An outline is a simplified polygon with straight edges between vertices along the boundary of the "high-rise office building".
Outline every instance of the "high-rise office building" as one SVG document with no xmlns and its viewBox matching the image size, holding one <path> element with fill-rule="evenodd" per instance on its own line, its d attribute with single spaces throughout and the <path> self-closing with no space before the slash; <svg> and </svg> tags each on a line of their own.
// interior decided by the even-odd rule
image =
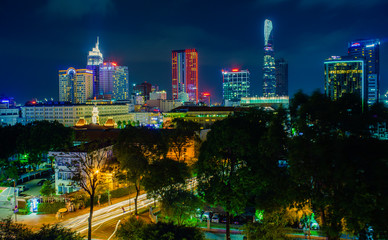
<svg viewBox="0 0 388 240">
<path fill-rule="evenodd" d="M 128 69 L 128 67 L 126 66 L 116 66 L 116 71 L 114 76 L 113 77 L 113 86 L 112 97 L 117 100 L 128 100 L 130 92 L 129 91 Z"/>
<path fill-rule="evenodd" d="M 345 94 L 358 94 L 361 98 L 363 105 L 365 104 L 366 98 L 366 73 L 365 68 L 366 64 L 364 59 L 356 59 L 349 57 L 331 57 L 324 62 L 325 80 L 325 94 L 333 100 L 337 100 Z"/>
<path fill-rule="evenodd" d="M 99 66 L 99 91 L 98 95 L 103 97 L 107 99 L 124 100 L 129 99 L 129 92 L 128 71 L 128 67 L 124 66 L 117 66 L 117 63 L 111 62 L 105 62 Z"/>
<path fill-rule="evenodd" d="M 353 41 L 348 43 L 348 55 L 357 59 L 365 59 L 365 69 L 367 76 L 366 82 L 367 90 L 367 102 L 368 106 L 369 106 L 379 101 L 379 82 L 380 78 L 379 55 L 379 51 L 380 41 L 377 39 L 370 39 L 366 40 L 359 40 Z"/>
<path fill-rule="evenodd" d="M 87 59 L 87 69 L 93 70 L 93 92 L 95 98 L 98 95 L 99 91 L 99 67 L 103 62 L 103 56 L 99 49 L 99 37 L 97 37 L 97 41 L 95 47 L 94 47 L 91 52 L 90 50 Z"/>
<path fill-rule="evenodd" d="M 276 78 L 276 92 L 275 90 L 276 96 L 288 96 L 288 65 L 287 61 L 283 58 L 281 58 L 275 60 Z"/>
<path fill-rule="evenodd" d="M 235 68 L 230 71 L 222 70 L 223 80 L 223 100 L 224 104 L 228 105 L 227 102 L 240 102 L 242 97 L 249 97 L 250 95 L 250 72 L 247 70 L 242 70 Z"/>
<path fill-rule="evenodd" d="M 186 49 L 184 50 L 176 50 L 172 51 L 172 96 L 173 100 L 178 99 L 185 99 L 187 95 L 188 100 L 193 102 L 198 103 L 198 54 L 196 49 Z"/>
<path fill-rule="evenodd" d="M 87 99 L 93 98 L 93 71 L 88 69 L 76 69 L 72 67 L 66 70 L 59 70 L 59 100 L 74 103 L 85 103 Z"/>
<path fill-rule="evenodd" d="M 266 19 L 264 25 L 264 52 L 263 75 L 263 96 L 266 97 L 272 97 L 276 96 L 276 89 L 277 85 L 276 83 L 275 60 L 275 56 L 273 46 L 273 26 L 271 20 Z"/>
</svg>

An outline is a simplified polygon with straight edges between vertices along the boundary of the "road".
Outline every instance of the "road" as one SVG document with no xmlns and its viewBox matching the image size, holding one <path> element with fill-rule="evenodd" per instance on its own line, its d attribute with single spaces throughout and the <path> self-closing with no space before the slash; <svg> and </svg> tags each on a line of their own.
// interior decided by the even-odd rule
<svg viewBox="0 0 388 240">
<path fill-rule="evenodd" d="M 125 200 L 103 208 L 98 210 L 94 211 L 92 220 L 92 227 L 93 235 L 101 235 L 101 233 L 113 232 L 115 227 L 118 220 L 122 219 L 122 217 L 134 212 L 135 209 L 134 204 L 134 197 L 129 200 Z M 60 223 L 65 227 L 70 228 L 83 234 L 87 234 L 89 213 L 84 214 L 62 222 Z M 141 194 L 138 199 L 138 209 L 150 206 L 154 203 L 153 199 L 147 199 L 146 194 Z M 102 239 L 106 239 L 110 236 L 97 236 Z M 122 210 L 123 206 L 125 210 L 125 214 Z M 131 206 L 129 206 L 129 201 L 131 202 Z M 100 231 L 105 230 L 107 231 Z"/>
<path fill-rule="evenodd" d="M 92 232 L 93 238 L 104 239 L 108 239 L 113 232 L 115 228 L 118 221 L 129 214 L 134 212 L 135 209 L 134 204 L 134 196 L 133 198 L 122 201 L 100 209 L 94 211 L 92 221 Z M 89 213 L 86 213 L 62 222 L 60 223 L 65 227 L 70 228 L 83 234 L 87 235 L 88 225 L 88 221 Z M 151 206 L 155 203 L 153 199 L 147 199 L 147 193 L 138 196 L 138 209 L 139 209 Z M 188 179 L 188 190 L 195 188 L 197 184 L 196 178 Z M 124 206 L 125 213 L 122 211 Z M 129 202 L 131 203 L 129 207 Z"/>
</svg>

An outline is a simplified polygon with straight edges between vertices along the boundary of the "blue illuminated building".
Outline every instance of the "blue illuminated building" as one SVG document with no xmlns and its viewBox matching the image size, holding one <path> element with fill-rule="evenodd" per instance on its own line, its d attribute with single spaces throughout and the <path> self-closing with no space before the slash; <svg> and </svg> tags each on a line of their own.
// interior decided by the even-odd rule
<svg viewBox="0 0 388 240">
<path fill-rule="evenodd" d="M 377 39 L 368 39 L 366 40 L 360 40 L 352 41 L 348 43 L 348 55 L 356 59 L 360 59 L 365 60 L 366 84 L 366 95 L 368 107 L 375 103 L 379 101 L 379 92 L 380 70 L 379 49 L 380 45 L 380 41 Z"/>
</svg>

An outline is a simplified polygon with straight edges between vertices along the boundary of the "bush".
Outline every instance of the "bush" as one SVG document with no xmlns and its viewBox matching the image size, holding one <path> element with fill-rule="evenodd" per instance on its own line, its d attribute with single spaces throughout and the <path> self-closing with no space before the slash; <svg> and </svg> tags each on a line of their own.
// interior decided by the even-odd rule
<svg viewBox="0 0 388 240">
<path fill-rule="evenodd" d="M 43 225 L 38 232 L 32 232 L 31 228 L 24 224 L 17 223 L 13 222 L 9 217 L 8 219 L 4 219 L 0 220 L 0 239 L 33 240 L 80 240 L 84 239 L 80 234 L 72 230 L 63 227 L 58 225 Z"/>
<path fill-rule="evenodd" d="M 157 224 L 146 224 L 142 219 L 137 220 L 134 216 L 129 219 L 121 223 L 116 235 L 117 238 L 123 240 L 129 239 L 136 240 L 141 240 L 145 239 L 149 240 L 172 239 L 201 240 L 205 239 L 203 232 L 198 228 L 194 227 L 180 226 L 169 223 L 158 222 Z"/>
<path fill-rule="evenodd" d="M 134 192 L 134 189 L 132 185 L 131 187 L 119 188 L 115 190 L 113 190 L 109 193 L 111 193 L 111 197 L 113 198 L 117 198 L 129 195 L 130 193 Z"/>
<path fill-rule="evenodd" d="M 42 203 L 38 204 L 38 212 L 43 213 L 49 213 L 47 214 L 53 213 L 57 213 L 58 210 L 62 208 L 65 208 L 66 206 L 65 202 L 55 202 L 51 203 L 47 202 L 48 203 Z"/>
<path fill-rule="evenodd" d="M 17 214 L 20 215 L 26 215 L 30 214 L 30 203 L 26 203 L 24 207 L 23 207 L 19 205 L 19 208 Z"/>
</svg>

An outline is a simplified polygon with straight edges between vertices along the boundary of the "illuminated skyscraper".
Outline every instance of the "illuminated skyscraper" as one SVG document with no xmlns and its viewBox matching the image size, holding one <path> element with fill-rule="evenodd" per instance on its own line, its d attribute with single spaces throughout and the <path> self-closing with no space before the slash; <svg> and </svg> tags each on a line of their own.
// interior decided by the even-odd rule
<svg viewBox="0 0 388 240">
<path fill-rule="evenodd" d="M 363 106 L 365 102 L 366 88 L 367 87 L 366 82 L 365 61 L 362 59 L 355 59 L 348 57 L 331 57 L 324 62 L 325 76 L 325 94 L 333 100 L 337 100 L 345 94 L 357 94 L 361 97 Z"/>
<path fill-rule="evenodd" d="M 87 59 L 87 69 L 93 70 L 93 90 L 94 96 L 97 96 L 99 92 L 99 65 L 103 63 L 103 56 L 99 49 L 99 37 L 97 37 L 97 41 L 95 47 L 90 51 L 89 52 Z"/>
<path fill-rule="evenodd" d="M 129 91 L 128 69 L 128 67 L 126 66 L 116 66 L 116 70 L 115 74 L 113 78 L 113 86 L 112 97 L 117 100 L 128 100 L 130 92 Z"/>
<path fill-rule="evenodd" d="M 281 96 L 288 96 L 288 64 L 286 60 L 282 58 L 275 60 L 276 78 L 276 96 L 280 97 Z"/>
<path fill-rule="evenodd" d="M 247 70 L 241 70 L 236 68 L 229 71 L 222 70 L 223 80 L 223 99 L 224 105 L 228 105 L 227 102 L 238 102 L 240 101 L 242 97 L 249 97 L 250 95 L 250 72 Z"/>
<path fill-rule="evenodd" d="M 108 99 L 125 100 L 129 98 L 129 92 L 128 71 L 128 67 L 124 66 L 117 66 L 117 64 L 113 62 L 105 62 L 102 64 L 100 64 L 99 71 L 99 91 L 98 95 L 101 95 Z"/>
<path fill-rule="evenodd" d="M 196 49 L 187 49 L 183 50 L 176 50 L 172 51 L 172 99 L 182 99 L 187 98 L 184 96 L 188 96 L 188 100 L 193 102 L 198 103 L 198 54 Z"/>
<path fill-rule="evenodd" d="M 276 80 L 275 63 L 275 59 L 273 45 L 273 28 L 272 23 L 270 20 L 266 19 L 264 25 L 264 53 L 263 76 L 263 96 L 266 97 L 272 97 L 276 96 L 276 86 L 277 88 Z"/>
<path fill-rule="evenodd" d="M 379 100 L 379 82 L 380 78 L 379 57 L 379 51 L 380 41 L 377 39 L 371 39 L 367 40 L 359 40 L 353 41 L 348 43 L 348 52 L 349 56 L 353 57 L 356 59 L 365 59 L 365 69 L 367 76 L 366 82 L 367 90 L 367 102 L 368 106 L 369 106 L 375 103 Z"/>
<path fill-rule="evenodd" d="M 67 101 L 73 103 L 85 103 L 87 99 L 93 98 L 93 71 L 88 69 L 78 69 L 70 68 L 66 70 L 59 70 L 59 101 Z"/>
</svg>

